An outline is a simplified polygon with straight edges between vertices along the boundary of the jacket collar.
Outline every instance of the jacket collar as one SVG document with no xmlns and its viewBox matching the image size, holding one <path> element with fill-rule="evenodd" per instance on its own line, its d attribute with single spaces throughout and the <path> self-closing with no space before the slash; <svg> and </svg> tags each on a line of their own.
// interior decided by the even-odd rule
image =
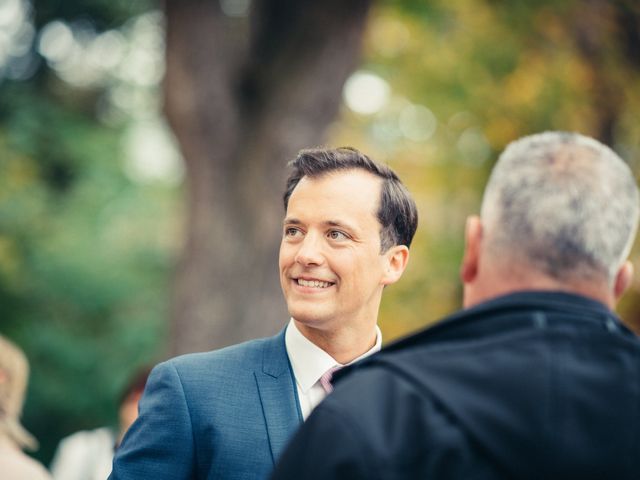
<svg viewBox="0 0 640 480">
<path fill-rule="evenodd" d="M 382 351 L 392 351 L 420 345 L 425 341 L 434 341 L 478 335 L 489 328 L 492 331 L 499 330 L 502 326 L 506 329 L 515 327 L 515 316 L 519 313 L 526 314 L 520 317 L 521 321 L 538 326 L 536 322 L 542 321 L 547 313 L 574 313 L 575 321 L 596 322 L 609 330 L 619 331 L 625 334 L 633 334 L 608 307 L 597 301 L 580 295 L 557 291 L 521 291 L 492 299 L 467 309 L 461 310 L 420 332 L 386 346 Z"/>
</svg>

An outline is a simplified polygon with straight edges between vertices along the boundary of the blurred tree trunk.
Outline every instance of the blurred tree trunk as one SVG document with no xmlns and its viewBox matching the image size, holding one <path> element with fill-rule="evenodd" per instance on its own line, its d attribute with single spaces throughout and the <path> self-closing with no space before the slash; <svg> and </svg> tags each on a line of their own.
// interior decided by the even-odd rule
<svg viewBox="0 0 640 480">
<path fill-rule="evenodd" d="M 570 17 L 570 29 L 579 52 L 589 68 L 593 91 L 593 101 L 597 115 L 594 134 L 598 139 L 610 146 L 615 146 L 616 127 L 625 105 L 624 90 L 621 84 L 629 79 L 611 73 L 621 61 L 637 71 L 640 66 L 639 46 L 637 42 L 640 38 L 640 6 L 632 0 L 585 0 L 578 3 L 575 14 Z"/>
<path fill-rule="evenodd" d="M 175 274 L 172 292 L 171 354 L 205 350 L 276 332 L 286 323 L 288 317 L 280 289 L 277 260 L 283 213 L 282 197 L 287 163 L 299 149 L 322 143 L 325 129 L 338 113 L 343 83 L 358 62 L 363 31 L 371 0 L 253 0 L 248 16 L 228 16 L 219 5 L 241 8 L 245 1 L 166 0 L 165 5 L 167 24 L 166 52 L 165 113 L 182 149 L 186 164 L 186 236 Z"/>
</svg>

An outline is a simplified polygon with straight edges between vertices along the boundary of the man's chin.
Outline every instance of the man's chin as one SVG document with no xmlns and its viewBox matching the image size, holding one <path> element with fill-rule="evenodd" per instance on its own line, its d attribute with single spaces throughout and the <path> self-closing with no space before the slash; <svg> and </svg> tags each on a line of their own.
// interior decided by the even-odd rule
<svg viewBox="0 0 640 480">
<path fill-rule="evenodd" d="M 327 315 L 322 312 L 298 311 L 293 310 L 293 311 L 290 310 L 292 317 L 297 324 L 309 328 L 319 328 L 327 323 Z"/>
</svg>

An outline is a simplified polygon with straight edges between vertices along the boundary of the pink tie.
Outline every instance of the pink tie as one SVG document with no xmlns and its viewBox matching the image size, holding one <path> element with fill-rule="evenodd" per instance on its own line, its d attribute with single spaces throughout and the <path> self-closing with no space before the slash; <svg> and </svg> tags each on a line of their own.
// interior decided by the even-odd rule
<svg viewBox="0 0 640 480">
<path fill-rule="evenodd" d="M 331 382 L 334 372 L 342 368 L 342 366 L 337 366 L 337 365 L 330 368 L 321 376 L 320 381 L 321 384 L 326 393 L 329 394 L 333 391 L 333 387 Z"/>
</svg>

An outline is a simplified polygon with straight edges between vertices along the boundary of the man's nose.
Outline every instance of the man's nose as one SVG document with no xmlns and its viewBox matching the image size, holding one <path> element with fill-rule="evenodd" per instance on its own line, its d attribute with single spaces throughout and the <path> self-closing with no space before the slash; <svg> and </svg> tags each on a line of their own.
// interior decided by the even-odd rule
<svg viewBox="0 0 640 480">
<path fill-rule="evenodd" d="M 321 265 L 324 261 L 324 257 L 322 249 L 323 248 L 322 241 L 322 236 L 309 232 L 301 242 L 295 258 L 296 262 L 302 265 Z"/>
</svg>

